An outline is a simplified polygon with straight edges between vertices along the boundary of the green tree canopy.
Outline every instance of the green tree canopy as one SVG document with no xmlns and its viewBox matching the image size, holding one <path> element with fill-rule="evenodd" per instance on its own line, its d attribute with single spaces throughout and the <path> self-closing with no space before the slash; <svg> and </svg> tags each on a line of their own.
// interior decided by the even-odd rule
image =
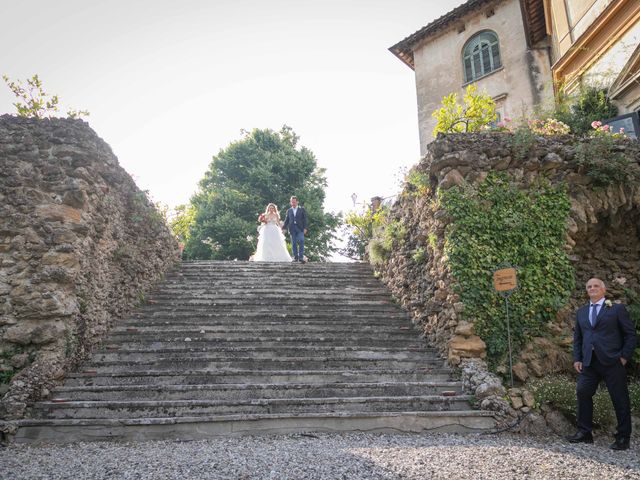
<svg viewBox="0 0 640 480">
<path fill-rule="evenodd" d="M 255 250 L 257 239 L 257 216 L 264 211 L 267 204 L 273 202 L 278 206 L 283 220 L 291 195 L 297 196 L 301 205 L 306 209 L 308 217 L 308 234 L 305 244 L 305 252 L 311 260 L 324 260 L 334 249 L 332 244 L 339 221 L 339 216 L 323 211 L 326 183 L 324 169 L 319 168 L 314 154 L 307 148 L 298 146 L 299 138 L 290 127 L 285 126 L 278 132 L 267 129 L 255 129 L 214 156 L 209 168 L 199 185 L 199 190 L 190 200 L 194 212 L 185 250 L 185 257 L 191 259 L 248 259 Z"/>
</svg>

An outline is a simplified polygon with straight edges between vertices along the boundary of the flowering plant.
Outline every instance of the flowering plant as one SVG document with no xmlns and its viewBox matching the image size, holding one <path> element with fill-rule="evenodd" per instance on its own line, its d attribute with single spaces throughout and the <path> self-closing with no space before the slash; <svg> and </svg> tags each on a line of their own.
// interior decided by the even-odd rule
<svg viewBox="0 0 640 480">
<path fill-rule="evenodd" d="M 504 119 L 497 122 L 498 123 L 486 125 L 484 129 L 489 130 L 495 132 L 512 132 L 517 128 L 513 124 L 511 118 L 505 117 Z"/>
<path fill-rule="evenodd" d="M 548 118 L 544 120 L 536 119 L 528 121 L 528 125 L 531 131 L 536 134 L 541 135 L 564 135 L 570 133 L 570 127 L 566 124 L 560 121 L 553 118 Z"/>
<path fill-rule="evenodd" d="M 590 126 L 595 130 L 589 133 L 592 135 L 610 135 L 615 138 L 626 138 L 626 136 L 624 128 L 620 128 L 618 132 L 614 132 L 610 125 L 603 125 L 601 121 L 593 121 Z"/>
<path fill-rule="evenodd" d="M 611 307 L 612 305 L 612 301 L 607 299 L 604 303 L 605 306 L 607 307 Z"/>
</svg>

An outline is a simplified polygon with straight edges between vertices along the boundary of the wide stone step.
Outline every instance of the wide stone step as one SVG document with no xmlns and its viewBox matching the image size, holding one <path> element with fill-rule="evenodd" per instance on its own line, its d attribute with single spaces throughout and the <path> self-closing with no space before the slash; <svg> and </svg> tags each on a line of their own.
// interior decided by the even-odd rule
<svg viewBox="0 0 640 480">
<path fill-rule="evenodd" d="M 154 305 L 144 307 L 129 318 L 133 321 L 144 321 L 163 320 L 170 323 L 174 320 L 193 319 L 209 320 L 213 323 L 224 323 L 226 318 L 235 318 L 251 320 L 262 318 L 266 321 L 275 319 L 308 320 L 323 321 L 329 325 L 349 324 L 372 325 L 382 324 L 399 325 L 410 325 L 410 319 L 405 315 L 400 315 L 393 307 L 374 309 L 344 309 L 332 308 L 321 311 L 317 309 L 298 306 L 294 309 L 288 308 L 281 308 L 270 310 L 257 306 L 247 309 L 243 309 L 236 305 L 202 305 L 189 307 L 179 306 L 173 308 Z"/>
<path fill-rule="evenodd" d="M 326 312 L 336 313 L 338 312 L 362 314 L 366 312 L 377 312 L 400 313 L 392 301 L 384 299 L 347 300 L 340 302 L 331 302 L 321 299 L 306 299 L 302 301 L 290 297 L 282 296 L 267 303 L 257 298 L 244 301 L 241 297 L 215 300 L 193 300 L 186 302 L 175 298 L 175 304 L 168 303 L 162 304 L 151 299 L 141 307 L 141 312 L 152 310 L 196 308 L 195 309 L 211 306 L 225 307 L 229 308 L 244 304 L 247 310 L 262 310 L 266 312 L 278 312 L 277 307 L 290 307 L 282 312 L 291 314 L 300 313 L 308 313 L 299 310 L 315 309 L 321 313 Z"/>
<path fill-rule="evenodd" d="M 307 384 L 215 384 L 181 385 L 98 386 L 86 387 L 59 387 L 54 390 L 52 402 L 74 401 L 171 400 L 245 400 L 258 399 L 356 397 L 442 395 L 461 395 L 461 382 L 433 382 L 402 382 Z"/>
<path fill-rule="evenodd" d="M 427 368 L 437 368 L 442 366 L 442 360 L 412 359 L 391 359 L 387 357 L 369 358 L 342 358 L 308 357 L 268 358 L 258 359 L 251 357 L 242 357 L 232 358 L 169 359 L 159 358 L 151 360 L 140 360 L 136 361 L 120 360 L 96 362 L 91 362 L 85 365 L 85 370 L 94 370 L 100 373 L 125 371 L 134 372 L 152 369 L 160 371 L 183 369 L 188 370 L 204 370 L 213 371 L 222 369 L 283 370 L 320 370 L 324 369 L 333 370 L 342 369 L 350 371 L 355 370 L 380 369 L 399 369 L 403 370 Z"/>
<path fill-rule="evenodd" d="M 283 272 L 288 275 L 295 274 L 305 275 L 309 273 L 320 274 L 329 274 L 334 276 L 347 275 L 368 275 L 372 277 L 372 270 L 368 265 L 358 266 L 347 266 L 344 268 L 336 268 L 336 264 L 326 264 L 309 262 L 303 265 L 296 263 L 287 263 L 283 262 L 270 264 L 264 263 L 239 263 L 226 265 L 217 264 L 213 266 L 207 265 L 191 265 L 184 263 L 179 270 L 175 271 L 170 275 L 209 274 L 214 274 L 222 272 L 238 275 L 245 273 L 258 274 L 283 274 Z"/>
<path fill-rule="evenodd" d="M 174 305 L 180 307 L 206 305 L 236 305 L 240 302 L 252 307 L 268 305 L 269 309 L 275 306 L 313 306 L 322 305 L 328 308 L 336 308 L 345 309 L 349 307 L 373 307 L 374 309 L 391 304 L 391 300 L 379 295 L 345 295 L 335 294 L 315 295 L 311 293 L 307 295 L 301 294 L 294 296 L 289 296 L 285 293 L 266 297 L 261 295 L 239 294 L 232 295 L 193 295 L 187 296 L 178 294 L 174 295 L 157 295 L 149 296 L 146 302 L 146 306 L 156 305 L 162 307 Z"/>
<path fill-rule="evenodd" d="M 302 343 L 327 342 L 334 341 L 352 343 L 365 342 L 369 341 L 374 342 L 400 342 L 407 344 L 425 345 L 423 341 L 412 332 L 396 329 L 385 332 L 384 336 L 371 330 L 359 332 L 352 330 L 348 332 L 335 332 L 331 329 L 311 331 L 298 330 L 297 332 L 292 332 L 287 329 L 256 329 L 239 326 L 225 331 L 208 331 L 204 328 L 199 330 L 195 329 L 170 330 L 160 329 L 143 331 L 137 330 L 114 331 L 109 336 L 106 343 L 138 342 L 142 343 L 155 342 L 207 342 L 212 344 L 228 342 L 250 342 L 277 341 L 298 342 Z"/>
<path fill-rule="evenodd" d="M 328 274 L 305 272 L 298 274 L 294 272 L 283 272 L 278 275 L 266 275 L 258 273 L 248 273 L 240 275 L 231 273 L 221 272 L 217 274 L 193 275 L 186 274 L 167 278 L 161 287 L 186 286 L 209 288 L 220 286 L 224 288 L 229 287 L 236 289 L 256 288 L 260 289 L 271 288 L 292 293 L 301 290 L 307 290 L 312 288 L 325 289 L 333 289 L 338 285 L 344 288 L 357 289 L 364 291 L 370 288 L 380 289 L 383 284 L 378 280 L 366 275 L 353 275 L 339 276 Z"/>
<path fill-rule="evenodd" d="M 343 299 L 361 298 L 366 299 L 385 298 L 392 298 L 387 290 L 379 286 L 375 288 L 355 288 L 347 286 L 335 286 L 335 284 L 311 288 L 307 286 L 293 290 L 284 286 L 279 289 L 270 287 L 264 289 L 264 282 L 257 282 L 255 286 L 249 288 L 245 285 L 227 286 L 223 288 L 217 284 L 199 287 L 189 284 L 185 284 L 184 288 L 169 289 L 165 286 L 152 292 L 150 298 L 158 299 L 179 297 L 184 299 L 197 298 L 211 299 L 243 297 L 241 298 L 276 299 L 286 295 L 299 299 L 327 298 L 336 301 Z"/>
<path fill-rule="evenodd" d="M 371 266 L 365 262 L 345 262 L 341 263 L 327 262 L 309 262 L 302 265 L 297 263 L 277 262 L 254 262 L 238 260 L 228 261 L 222 260 L 218 261 L 200 260 L 190 260 L 182 262 L 180 270 L 198 269 L 214 269 L 227 268 L 240 269 L 244 268 L 249 269 L 279 269 L 284 265 L 293 268 L 325 268 L 333 271 L 346 270 L 351 271 L 359 269 L 371 271 Z"/>
<path fill-rule="evenodd" d="M 325 301 L 321 298 L 311 298 L 301 301 L 293 297 L 280 297 L 276 299 L 271 299 L 268 304 L 258 298 L 252 299 L 236 298 L 223 298 L 212 300 L 185 300 L 177 298 L 172 301 L 168 301 L 164 303 L 152 301 L 145 305 L 141 311 L 158 311 L 170 309 L 172 311 L 189 309 L 193 307 L 196 311 L 200 308 L 235 308 L 239 307 L 243 310 L 261 310 L 272 311 L 280 309 L 290 309 L 295 311 L 315 309 L 321 309 L 326 312 L 336 312 L 351 311 L 380 313 L 385 312 L 391 312 L 395 310 L 390 301 L 373 299 L 351 300 L 333 303 Z"/>
<path fill-rule="evenodd" d="M 264 349 L 330 347 L 341 348 L 361 348 L 367 350 L 373 348 L 393 348 L 414 351 L 429 352 L 424 345 L 412 343 L 416 339 L 403 339 L 399 338 L 384 340 L 373 338 L 346 338 L 342 339 L 317 337 L 298 339 L 289 337 L 285 338 L 263 336 L 259 335 L 253 338 L 211 339 L 193 339 L 198 337 L 183 336 L 173 338 L 155 339 L 151 337 L 112 338 L 97 352 L 122 351 L 190 351 L 201 350 L 217 351 L 223 348 L 257 348 Z"/>
<path fill-rule="evenodd" d="M 194 361 L 232 361 L 237 359 L 266 360 L 280 360 L 291 359 L 298 362 L 300 358 L 321 360 L 325 363 L 332 361 L 358 361 L 363 360 L 428 362 L 431 364 L 444 362 L 439 356 L 422 352 L 418 349 L 412 350 L 404 348 L 370 347 L 366 349 L 359 347 L 335 347 L 331 346 L 293 347 L 282 346 L 276 347 L 248 347 L 222 346 L 216 349 L 205 348 L 197 349 L 193 348 L 187 349 L 118 349 L 111 351 L 97 352 L 93 354 L 92 359 L 93 364 L 116 362 L 159 362 L 168 361 L 188 363 Z"/>
<path fill-rule="evenodd" d="M 402 323 L 392 323 L 377 325 L 361 325 L 333 324 L 320 321 L 314 322 L 307 320 L 302 320 L 294 323 L 286 321 L 263 321 L 258 318 L 248 320 L 239 320 L 235 322 L 216 323 L 204 321 L 198 322 L 174 322 L 159 320 L 140 321 L 136 327 L 127 322 L 120 323 L 111 331 L 110 338 L 122 335 L 132 335 L 132 338 L 138 338 L 138 335 L 168 335 L 172 334 L 185 337 L 203 333 L 207 334 L 224 335 L 238 332 L 251 333 L 258 335 L 268 334 L 293 336 L 298 335 L 312 336 L 316 339 L 319 334 L 348 335 L 356 335 L 367 336 L 371 335 L 387 337 L 391 335 L 402 334 L 418 342 L 421 334 L 417 330 Z"/>
<path fill-rule="evenodd" d="M 246 324 L 290 324 L 334 326 L 347 325 L 357 327 L 397 326 L 399 327 L 411 325 L 407 315 L 396 312 L 386 312 L 382 315 L 373 316 L 371 311 L 359 312 L 348 311 L 338 312 L 298 312 L 278 312 L 262 310 L 238 312 L 218 311 L 218 309 L 201 309 L 195 312 L 191 310 L 178 311 L 166 309 L 162 311 L 139 311 L 131 315 L 128 320 L 119 322 L 119 326 L 188 324 L 194 322 L 205 322 L 209 325 Z"/>
<path fill-rule="evenodd" d="M 270 272 L 259 271 L 251 272 L 247 271 L 237 272 L 233 271 L 201 272 L 184 272 L 167 277 L 167 281 L 175 283 L 193 280 L 197 282 L 215 281 L 228 281 L 233 280 L 236 286 L 243 283 L 254 284 L 260 279 L 284 286 L 289 279 L 288 287 L 292 290 L 299 286 L 305 286 L 313 283 L 319 286 L 322 279 L 344 284 L 350 284 L 356 287 L 362 285 L 378 285 L 382 283 L 366 272 L 344 273 L 335 273 L 324 271 L 290 269 Z M 325 285 L 330 283 L 325 281 Z"/>
<path fill-rule="evenodd" d="M 286 266 L 284 268 L 262 269 L 198 269 L 194 270 L 184 269 L 167 275 L 166 282 L 178 282 L 186 280 L 203 280 L 212 279 L 224 281 L 230 279 L 240 282 L 245 281 L 251 282 L 257 279 L 267 279 L 285 283 L 287 279 L 296 279 L 288 284 L 290 288 L 294 288 L 298 285 L 305 285 L 323 279 L 329 279 L 339 282 L 353 281 L 353 287 L 358 286 L 361 282 L 369 284 L 382 284 L 379 280 L 375 278 L 371 271 L 361 270 L 347 270 L 339 271 L 315 268 Z"/>
<path fill-rule="evenodd" d="M 94 370 L 85 370 L 67 375 L 65 386 L 78 386 L 160 385 L 240 384 L 311 383 L 318 384 L 354 382 L 364 383 L 385 382 L 406 382 L 451 381 L 451 369 L 441 367 L 427 368 L 404 370 L 376 369 L 351 371 L 347 370 L 242 370 L 232 369 L 212 371 L 192 370 L 176 370 L 172 371 L 144 370 L 137 372 L 126 371 L 111 373 L 98 373 Z"/>
<path fill-rule="evenodd" d="M 442 362 L 441 358 L 433 352 L 429 353 L 418 347 L 412 350 L 404 348 L 380 347 L 365 347 L 307 346 L 290 346 L 282 345 L 275 347 L 249 346 L 232 346 L 222 345 L 216 348 L 206 347 L 198 349 L 194 347 L 178 349 L 159 348 L 135 349 L 116 348 L 101 350 L 94 353 L 92 357 L 92 362 L 129 361 L 138 360 L 142 361 L 155 359 L 159 361 L 172 359 L 188 361 L 196 359 L 221 359 L 250 358 L 258 360 L 265 359 L 278 359 L 292 358 L 297 360 L 303 358 L 309 359 L 336 360 L 406 360 L 432 362 Z"/>
<path fill-rule="evenodd" d="M 278 414 L 356 412 L 444 411 L 469 409 L 472 397 L 464 395 L 450 396 L 432 395 L 420 396 L 388 396 L 372 397 L 259 399 L 230 401 L 220 400 L 183 400 L 93 401 L 40 402 L 35 404 L 34 409 L 40 412 L 42 418 L 75 419 L 84 418 L 88 419 L 105 418 L 154 418 L 214 415 L 247 414 Z"/>
<path fill-rule="evenodd" d="M 325 279 L 325 286 L 329 281 L 356 286 L 363 285 L 378 285 L 382 283 L 366 272 L 342 272 L 336 273 L 318 270 L 287 269 L 270 272 L 264 271 L 219 271 L 183 272 L 166 277 L 169 283 L 178 283 L 192 280 L 198 282 L 234 281 L 235 286 L 243 283 L 254 284 L 258 278 L 276 284 L 285 285 L 287 280 L 290 289 L 311 284 L 321 285 L 320 281 Z"/>
<path fill-rule="evenodd" d="M 295 414 L 221 415 L 210 416 L 118 419 L 41 419 L 20 421 L 18 430 L 12 439 L 16 443 L 65 443 L 102 440 L 124 441 L 179 440 L 187 441 L 207 439 L 215 436 L 308 433 L 313 432 L 340 432 L 361 431 L 385 433 L 431 433 L 440 432 L 464 434 L 485 432 L 495 427 L 496 419 L 488 412 L 463 410 L 459 411 L 370 412 L 351 412 Z"/>
<path fill-rule="evenodd" d="M 267 299 L 279 298 L 283 295 L 293 296 L 297 299 L 316 298 L 325 298 L 335 300 L 357 298 L 361 297 L 365 299 L 376 298 L 391 298 L 389 291 L 379 286 L 375 288 L 357 288 L 346 286 L 325 285 L 321 287 L 310 287 L 298 288 L 292 291 L 289 283 L 288 288 L 276 289 L 271 286 L 264 288 L 263 282 L 257 282 L 255 287 L 248 288 L 244 286 L 239 287 L 230 285 L 222 289 L 219 284 L 199 287 L 187 283 L 183 288 L 170 288 L 166 285 L 153 291 L 151 298 L 158 300 L 168 298 L 173 299 L 177 297 L 185 299 L 200 298 L 206 299 L 233 298 L 237 297 Z"/>
<path fill-rule="evenodd" d="M 304 284 L 308 281 L 316 281 L 320 279 L 328 278 L 338 280 L 352 280 L 356 281 L 361 280 L 369 282 L 377 281 L 373 275 L 364 271 L 346 271 L 338 272 L 320 269 L 309 268 L 305 267 L 301 268 L 290 268 L 282 268 L 266 270 L 252 270 L 246 269 L 236 270 L 230 269 L 189 271 L 185 270 L 171 275 L 166 278 L 169 280 L 194 279 L 217 278 L 223 279 L 228 278 L 238 280 L 251 280 L 257 278 L 261 278 L 279 280 L 296 279 L 296 282 L 291 282 L 290 285 Z"/>
<path fill-rule="evenodd" d="M 334 295 L 340 295 L 344 297 L 355 296 L 371 297 L 376 294 L 383 298 L 392 298 L 389 292 L 377 281 L 370 283 L 354 280 L 336 281 L 328 279 L 319 279 L 315 282 L 299 284 L 292 288 L 291 279 L 282 279 L 281 283 L 275 283 L 270 279 L 259 279 L 243 282 L 231 279 L 188 281 L 166 283 L 149 291 L 147 299 L 156 295 L 163 296 L 175 296 L 201 294 L 208 295 L 213 297 L 223 295 L 257 295 L 266 297 L 291 296 L 299 295 L 307 297 L 315 294 L 324 298 Z M 267 284 L 269 289 L 264 289 Z"/>
</svg>

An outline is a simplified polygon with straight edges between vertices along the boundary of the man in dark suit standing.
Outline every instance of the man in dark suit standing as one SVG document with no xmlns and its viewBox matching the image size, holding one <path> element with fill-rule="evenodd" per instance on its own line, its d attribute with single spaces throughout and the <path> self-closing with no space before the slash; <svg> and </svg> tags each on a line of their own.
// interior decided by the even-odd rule
<svg viewBox="0 0 640 480">
<path fill-rule="evenodd" d="M 288 230 L 291 236 L 292 248 L 294 257 L 294 261 L 298 261 L 302 263 L 306 262 L 304 258 L 304 237 L 307 232 L 307 217 L 305 209 L 298 205 L 298 200 L 296 196 L 292 196 L 290 199 L 291 208 L 288 209 L 283 226 L 283 230 Z"/>
<path fill-rule="evenodd" d="M 574 368 L 579 374 L 576 391 L 578 407 L 578 432 L 566 438 L 573 443 L 592 443 L 593 397 L 601 380 L 604 380 L 613 403 L 618 424 L 615 440 L 609 447 L 615 450 L 625 450 L 629 448 L 631 428 L 630 402 L 625 367 L 632 355 L 637 342 L 635 327 L 625 307 L 620 304 L 613 304 L 605 298 L 606 288 L 603 281 L 597 278 L 591 278 L 586 285 L 586 290 L 591 302 L 577 310 L 574 332 L 573 351 Z"/>
</svg>

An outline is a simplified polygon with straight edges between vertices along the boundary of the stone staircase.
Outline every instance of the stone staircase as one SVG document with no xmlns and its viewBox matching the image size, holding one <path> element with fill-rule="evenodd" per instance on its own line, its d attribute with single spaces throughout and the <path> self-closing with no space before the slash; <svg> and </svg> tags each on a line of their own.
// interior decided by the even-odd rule
<svg viewBox="0 0 640 480">
<path fill-rule="evenodd" d="M 442 431 L 467 432 L 491 429 L 496 421 L 490 413 L 473 410 L 470 401 L 434 349 L 430 349 L 412 326 L 407 313 L 394 304 L 387 290 L 375 279 L 368 265 L 351 263 L 282 264 L 239 262 L 188 262 L 170 276 L 130 318 L 116 325 L 101 347 L 79 371 L 69 374 L 63 386 L 53 391 L 50 399 L 33 405 L 31 419 L 21 421 L 14 442 L 64 442 L 113 439 L 142 440 L 168 438 L 195 439 L 216 435 L 326 431 Z"/>
</svg>

